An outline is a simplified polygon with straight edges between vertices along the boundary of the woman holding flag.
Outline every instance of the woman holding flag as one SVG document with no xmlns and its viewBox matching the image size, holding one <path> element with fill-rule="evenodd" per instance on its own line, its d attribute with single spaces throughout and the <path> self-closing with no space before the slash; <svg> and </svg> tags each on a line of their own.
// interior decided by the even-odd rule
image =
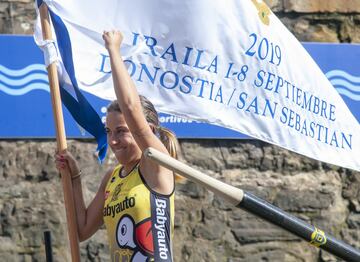
<svg viewBox="0 0 360 262">
<path fill-rule="evenodd" d="M 56 165 L 59 170 L 68 169 L 71 173 L 79 236 L 81 241 L 89 238 L 105 223 L 109 239 L 112 261 L 172 261 L 172 239 L 174 222 L 174 173 L 144 157 L 142 153 L 149 146 L 176 158 L 177 142 L 176 137 L 168 130 L 160 126 L 156 110 L 149 100 L 138 95 L 136 88 L 128 73 L 120 54 L 120 46 L 124 37 L 117 31 L 110 31 L 103 34 L 105 46 L 109 53 L 111 65 L 114 87 L 117 99 L 107 107 L 106 128 L 108 142 L 119 163 L 116 167 L 105 174 L 97 194 L 88 207 L 84 203 L 81 186 L 81 174 L 74 158 L 69 152 L 57 153 L 56 158 Z"/>
</svg>

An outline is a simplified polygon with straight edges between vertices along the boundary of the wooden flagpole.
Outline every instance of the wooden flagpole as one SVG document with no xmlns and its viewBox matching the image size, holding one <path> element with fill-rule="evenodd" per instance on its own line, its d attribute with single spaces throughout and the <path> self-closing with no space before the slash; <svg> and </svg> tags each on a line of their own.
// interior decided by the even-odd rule
<svg viewBox="0 0 360 262">
<path fill-rule="evenodd" d="M 60 173 L 63 187 L 64 201 L 67 220 L 69 242 L 70 240 L 71 257 L 73 262 L 80 262 L 80 253 L 75 208 L 73 197 L 71 175 L 69 171 Z M 60 94 L 58 77 L 56 65 L 57 64 L 53 63 L 47 67 L 50 89 L 50 91 L 54 116 L 56 131 L 57 149 L 60 151 L 66 150 L 67 146 L 65 132 Z M 42 32 L 44 40 L 52 40 L 52 34 L 47 5 L 43 2 L 39 9 L 40 13 Z"/>
<path fill-rule="evenodd" d="M 238 188 L 231 186 L 202 173 L 179 161 L 152 148 L 148 148 L 144 151 L 144 155 L 159 164 L 203 186 L 224 198 L 234 205 L 262 218 L 267 221 L 272 223 L 302 238 L 317 247 L 325 250 L 347 261 L 360 262 L 360 251 L 349 245 L 331 236 L 302 220 L 255 196 Z"/>
</svg>

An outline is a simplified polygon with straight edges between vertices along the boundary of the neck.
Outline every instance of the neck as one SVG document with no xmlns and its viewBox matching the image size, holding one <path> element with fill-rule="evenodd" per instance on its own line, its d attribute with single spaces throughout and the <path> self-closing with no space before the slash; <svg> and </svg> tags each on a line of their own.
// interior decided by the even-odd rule
<svg viewBox="0 0 360 262">
<path fill-rule="evenodd" d="M 137 159 L 129 163 L 127 163 L 127 164 L 123 166 L 123 175 L 126 176 L 132 171 L 139 162 L 140 159 Z"/>
</svg>

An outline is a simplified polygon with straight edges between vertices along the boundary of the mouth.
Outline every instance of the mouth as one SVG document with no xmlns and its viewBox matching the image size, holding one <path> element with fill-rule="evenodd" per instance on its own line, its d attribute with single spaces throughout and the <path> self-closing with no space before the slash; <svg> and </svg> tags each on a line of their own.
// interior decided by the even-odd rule
<svg viewBox="0 0 360 262">
<path fill-rule="evenodd" d="M 126 150 L 126 147 L 115 147 L 117 148 L 112 148 L 112 151 L 115 153 L 120 153 Z"/>
</svg>

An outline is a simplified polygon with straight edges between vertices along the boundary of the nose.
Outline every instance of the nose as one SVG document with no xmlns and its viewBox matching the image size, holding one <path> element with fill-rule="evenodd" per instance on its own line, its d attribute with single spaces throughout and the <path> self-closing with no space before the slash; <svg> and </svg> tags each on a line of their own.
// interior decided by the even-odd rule
<svg viewBox="0 0 360 262">
<path fill-rule="evenodd" d="M 109 140 L 109 144 L 112 145 L 116 145 L 118 142 L 118 138 L 117 140 L 116 136 L 112 135 L 109 135 L 108 140 Z"/>
</svg>

